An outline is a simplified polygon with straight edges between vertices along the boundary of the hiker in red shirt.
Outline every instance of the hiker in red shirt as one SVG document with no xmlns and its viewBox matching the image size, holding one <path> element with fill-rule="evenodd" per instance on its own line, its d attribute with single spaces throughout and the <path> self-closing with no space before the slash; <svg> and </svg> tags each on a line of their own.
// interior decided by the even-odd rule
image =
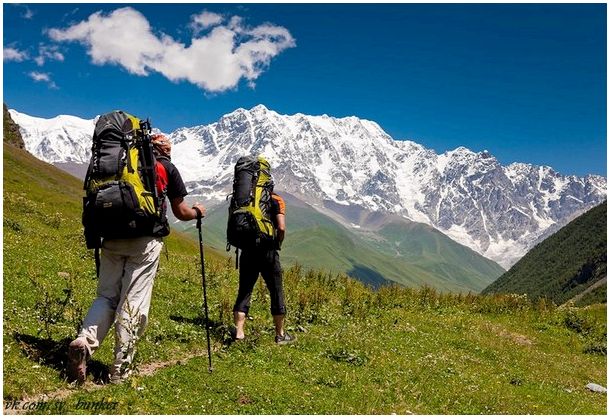
<svg viewBox="0 0 610 418">
<path fill-rule="evenodd" d="M 114 360 L 109 378 L 111 383 L 121 383 L 130 373 L 137 339 L 143 332 L 147 322 L 154 280 L 158 268 L 163 242 L 162 238 L 170 233 L 166 212 L 165 196 L 169 199 L 173 214 L 182 221 L 192 220 L 205 214 L 204 206 L 197 203 L 191 208 L 183 198 L 188 194 L 179 172 L 170 160 L 171 152 L 171 143 L 164 135 L 158 134 L 151 137 L 156 163 L 157 191 L 163 200 L 161 221 L 154 224 L 151 235 L 132 238 L 104 239 L 101 248 L 97 297 L 93 302 L 84 320 L 77 338 L 70 343 L 68 353 L 68 378 L 82 385 L 86 379 L 86 362 L 97 350 L 113 324 L 115 328 L 115 339 Z"/>
</svg>

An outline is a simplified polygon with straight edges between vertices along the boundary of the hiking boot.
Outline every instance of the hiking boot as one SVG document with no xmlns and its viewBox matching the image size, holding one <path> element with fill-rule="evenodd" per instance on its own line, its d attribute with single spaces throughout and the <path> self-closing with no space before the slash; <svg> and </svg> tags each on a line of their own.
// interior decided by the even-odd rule
<svg viewBox="0 0 610 418">
<path fill-rule="evenodd" d="M 112 366 L 109 378 L 109 384 L 118 384 L 122 383 L 128 379 L 133 373 L 133 368 L 128 364 L 126 363 L 119 366 L 115 365 Z"/>
<path fill-rule="evenodd" d="M 296 337 L 291 335 L 286 332 L 285 331 L 284 335 L 276 335 L 275 338 L 275 342 L 279 345 L 283 345 L 290 344 L 296 341 Z"/>
<path fill-rule="evenodd" d="M 67 371 L 69 382 L 75 382 L 80 385 L 84 383 L 86 379 L 86 363 L 88 355 L 87 345 L 83 339 L 77 338 L 70 343 L 68 349 L 68 358 Z"/>
<path fill-rule="evenodd" d="M 237 330 L 234 326 L 230 329 L 230 333 L 231 339 L 233 342 L 239 342 L 244 341 L 245 337 L 237 338 Z"/>
<path fill-rule="evenodd" d="M 127 373 L 119 374 L 111 374 L 109 379 L 109 383 L 112 384 L 120 384 L 127 380 L 127 379 L 131 374 L 131 372 L 125 372 Z"/>
</svg>

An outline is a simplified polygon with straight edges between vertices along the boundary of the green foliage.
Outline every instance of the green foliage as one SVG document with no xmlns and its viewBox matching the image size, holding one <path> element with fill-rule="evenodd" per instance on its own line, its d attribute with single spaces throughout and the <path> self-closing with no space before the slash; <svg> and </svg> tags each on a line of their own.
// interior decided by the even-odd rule
<svg viewBox="0 0 610 418">
<path fill-rule="evenodd" d="M 368 360 L 367 356 L 356 351 L 352 352 L 347 351 L 344 347 L 338 350 L 334 349 L 330 349 L 326 351 L 325 355 L 330 359 L 337 362 L 342 362 L 356 366 L 361 366 L 365 364 Z"/>
<path fill-rule="evenodd" d="M 79 329 L 82 322 L 83 310 L 73 296 L 74 292 L 73 283 L 69 278 L 69 274 L 61 271 L 58 275 L 65 280 L 65 284 L 61 290 L 61 294 L 52 294 L 53 290 L 46 289 L 44 285 L 31 278 L 33 286 L 37 289 L 45 289 L 36 295 L 40 298 L 35 303 L 34 308 L 38 314 L 37 316 L 40 326 L 38 330 L 39 335 L 43 330 L 47 338 L 51 340 L 53 333 L 53 326 L 61 323 L 70 324 L 75 332 Z"/>
<path fill-rule="evenodd" d="M 605 202 L 577 218 L 548 238 L 537 245 L 520 260 L 507 272 L 485 289 L 482 293 L 513 293 L 526 294 L 532 299 L 543 297 L 560 304 L 580 295 L 598 282 L 606 278 L 607 246 L 607 203 Z M 603 286 L 588 294 L 584 294 L 580 304 L 606 302 L 605 282 Z"/>
<path fill-rule="evenodd" d="M 269 309 L 269 296 L 261 281 L 256 285 L 244 342 L 232 343 L 229 334 L 238 281 L 232 260 L 206 247 L 206 274 L 209 300 L 214 371 L 208 374 L 198 243 L 174 232 L 166 242 L 169 258 L 162 258 L 154 289 L 149 324 L 137 346 L 139 374 L 120 385 L 100 385 L 112 359 L 113 339 L 110 335 L 89 363 L 90 381 L 83 390 L 70 387 L 63 378 L 67 343 L 74 337 L 75 318 L 86 310 L 95 296 L 94 263 L 91 253 L 85 250 L 80 222 L 81 182 L 35 160 L 25 152 L 4 147 L 4 345 L 3 349 L 4 401 L 45 395 L 65 403 L 62 414 L 100 414 L 95 405 L 114 405 L 111 414 L 271 414 L 605 414 L 607 398 L 583 389 L 589 381 L 603 383 L 607 372 L 605 352 L 606 305 L 556 308 L 555 304 L 518 295 L 483 295 L 441 292 L 433 287 L 409 288 L 391 284 L 375 290 L 341 273 L 310 269 L 297 264 L 284 269 L 288 331 L 299 337 L 294 345 L 280 347 L 273 343 L 273 324 Z M 35 412 L 58 413 L 52 408 Z"/>
<path fill-rule="evenodd" d="M 579 309 L 572 307 L 568 307 L 562 311 L 563 317 L 563 322 L 566 327 L 580 336 L 584 343 L 583 352 L 590 354 L 596 354 L 607 355 L 607 328 L 599 314 L 599 310 Z"/>
<path fill-rule="evenodd" d="M 606 303 L 607 299 L 607 293 L 606 280 L 603 279 L 595 283 L 595 289 L 593 285 L 584 292 L 578 295 L 574 305 L 582 307 L 594 304 Z M 598 286 L 596 285 L 601 284 Z"/>
</svg>

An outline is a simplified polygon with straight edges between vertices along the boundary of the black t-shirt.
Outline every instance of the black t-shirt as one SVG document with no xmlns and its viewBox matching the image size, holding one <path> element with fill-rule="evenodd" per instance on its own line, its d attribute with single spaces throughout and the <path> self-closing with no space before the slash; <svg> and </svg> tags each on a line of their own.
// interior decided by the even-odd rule
<svg viewBox="0 0 610 418">
<path fill-rule="evenodd" d="M 163 158 L 159 158 L 167 173 L 168 179 L 167 193 L 167 197 L 171 200 L 178 197 L 183 197 L 188 195 L 186 188 L 180 174 L 178 170 L 169 159 Z"/>
</svg>

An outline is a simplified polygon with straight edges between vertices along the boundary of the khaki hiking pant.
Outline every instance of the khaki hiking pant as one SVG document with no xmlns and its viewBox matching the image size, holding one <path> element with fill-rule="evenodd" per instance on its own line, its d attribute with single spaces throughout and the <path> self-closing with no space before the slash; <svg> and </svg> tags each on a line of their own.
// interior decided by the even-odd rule
<svg viewBox="0 0 610 418">
<path fill-rule="evenodd" d="M 105 240 L 101 250 L 99 277 L 97 295 L 85 318 L 78 337 L 86 340 L 90 356 L 97 350 L 113 324 L 115 325 L 115 358 L 110 375 L 119 378 L 128 374 L 135 351 L 135 343 L 146 326 L 150 305 L 154 280 L 158 267 L 163 243 L 160 238 L 147 237 L 142 238 Z"/>
</svg>

